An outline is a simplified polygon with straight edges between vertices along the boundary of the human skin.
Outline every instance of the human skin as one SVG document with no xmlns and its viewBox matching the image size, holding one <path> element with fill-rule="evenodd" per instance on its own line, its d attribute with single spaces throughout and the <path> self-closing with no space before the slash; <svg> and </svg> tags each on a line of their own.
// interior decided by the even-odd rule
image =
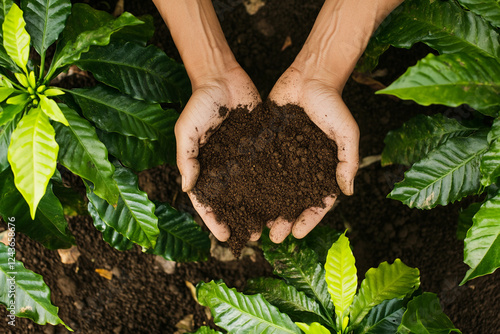
<svg viewBox="0 0 500 334">
<path fill-rule="evenodd" d="M 403 0 L 326 0 L 303 48 L 293 63 L 280 78 L 268 97 L 279 105 L 294 103 L 304 108 L 311 120 L 331 139 L 336 141 L 338 149 L 337 181 L 344 195 L 352 195 L 354 179 L 358 166 L 359 129 L 356 123 L 341 97 L 342 90 L 371 36 L 381 22 Z M 182 189 L 187 192 L 195 208 L 207 226 L 218 240 L 226 241 L 231 234 L 225 222 L 218 222 L 211 209 L 200 204 L 192 192 L 200 171 L 198 159 L 199 148 L 208 141 L 210 130 L 219 127 L 225 118 L 219 115 L 219 106 L 226 106 L 229 110 L 243 104 L 251 109 L 262 101 L 252 81 L 237 62 L 227 43 L 210 0 L 153 0 L 169 29 L 191 80 L 193 94 L 181 114 L 175 128 L 177 144 L 177 164 L 182 177 Z M 271 240 L 279 244 L 292 232 L 295 237 L 301 238 L 308 234 L 331 208 L 336 200 L 335 195 L 324 198 L 325 208 L 311 208 L 304 211 L 296 221 L 292 222 L 279 218 L 269 223 Z M 260 233 L 254 233 L 250 240 L 258 240 Z"/>
</svg>

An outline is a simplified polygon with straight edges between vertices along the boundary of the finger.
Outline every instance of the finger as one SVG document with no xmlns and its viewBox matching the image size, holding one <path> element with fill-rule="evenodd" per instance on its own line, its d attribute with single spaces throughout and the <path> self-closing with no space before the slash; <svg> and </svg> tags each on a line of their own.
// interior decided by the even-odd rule
<svg viewBox="0 0 500 334">
<path fill-rule="evenodd" d="M 254 232 L 252 233 L 249 240 L 251 241 L 255 241 L 259 240 L 259 237 L 260 239 L 262 233 L 262 229 L 258 230 L 260 231 Z"/>
<path fill-rule="evenodd" d="M 280 243 L 284 241 L 285 239 L 290 233 L 292 229 L 293 223 L 288 221 L 281 217 L 279 217 L 274 222 L 269 235 L 272 242 L 276 243 Z"/>
<path fill-rule="evenodd" d="M 194 187 L 200 171 L 200 167 L 197 158 L 199 151 L 198 137 L 197 137 L 196 133 L 191 133 L 192 129 L 179 119 L 175 127 L 175 131 L 177 147 L 177 163 L 182 179 L 182 189 L 185 193 L 191 191 Z"/>
<path fill-rule="evenodd" d="M 339 161 L 336 172 L 337 182 L 342 192 L 347 195 L 352 195 L 354 191 L 354 179 L 359 166 L 359 129 L 354 119 L 353 122 L 346 125 L 341 134 L 336 137 L 336 140 L 338 153 L 337 153 Z"/>
<path fill-rule="evenodd" d="M 294 224 L 292 229 L 292 233 L 295 238 L 300 239 L 306 236 L 322 219 L 325 215 L 333 206 L 335 202 L 337 197 L 336 195 L 332 195 L 327 197 L 323 199 L 325 206 L 324 208 L 315 207 L 307 209 L 300 215 Z"/>
<path fill-rule="evenodd" d="M 228 240 L 230 235 L 230 231 L 228 226 L 224 223 L 217 221 L 216 217 L 212 210 L 208 207 L 200 203 L 192 192 L 189 192 L 188 195 L 192 202 L 193 206 L 200 216 L 204 222 L 207 227 L 212 233 L 219 241 L 224 242 Z"/>
</svg>

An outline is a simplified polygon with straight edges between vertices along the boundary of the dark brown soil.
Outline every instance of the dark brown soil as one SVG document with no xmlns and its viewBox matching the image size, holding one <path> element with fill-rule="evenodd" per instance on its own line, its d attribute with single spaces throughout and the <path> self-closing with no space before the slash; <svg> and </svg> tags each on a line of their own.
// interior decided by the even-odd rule
<svg viewBox="0 0 500 334">
<path fill-rule="evenodd" d="M 281 107 L 272 102 L 260 104 L 250 112 L 245 106 L 232 110 L 218 131 L 213 134 L 207 144 L 200 149 L 199 161 L 201 171 L 194 192 L 201 203 L 211 207 L 220 222 L 227 223 L 231 231 L 231 236 L 228 242 L 235 255 L 239 256 L 240 251 L 249 240 L 251 233 L 260 231 L 265 223 L 280 217 L 292 222 L 306 209 L 312 207 L 324 207 L 323 198 L 340 193 L 336 180 L 337 146 L 309 118 L 300 106 L 288 104 Z M 225 116 L 227 108 L 221 107 Z"/>
</svg>

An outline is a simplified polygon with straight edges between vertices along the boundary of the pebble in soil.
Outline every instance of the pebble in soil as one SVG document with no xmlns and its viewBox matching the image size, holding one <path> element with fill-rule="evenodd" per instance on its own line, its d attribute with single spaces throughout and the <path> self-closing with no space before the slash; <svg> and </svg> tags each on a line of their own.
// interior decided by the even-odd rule
<svg viewBox="0 0 500 334">
<path fill-rule="evenodd" d="M 306 209 L 312 207 L 324 207 L 323 198 L 340 193 L 336 179 L 337 147 L 334 141 L 329 139 L 309 118 L 300 106 L 289 104 L 282 106 L 270 102 L 258 105 L 255 109 L 250 111 L 244 106 L 229 111 L 229 115 L 218 130 L 214 132 L 206 145 L 201 148 L 198 159 L 200 163 L 200 174 L 193 192 L 201 203 L 210 207 L 219 221 L 225 223 L 229 226 L 231 233 L 228 243 L 236 257 L 254 232 L 261 231 L 263 224 L 280 217 L 292 222 Z M 225 115 L 227 108 L 221 107 L 220 115 Z"/>
</svg>

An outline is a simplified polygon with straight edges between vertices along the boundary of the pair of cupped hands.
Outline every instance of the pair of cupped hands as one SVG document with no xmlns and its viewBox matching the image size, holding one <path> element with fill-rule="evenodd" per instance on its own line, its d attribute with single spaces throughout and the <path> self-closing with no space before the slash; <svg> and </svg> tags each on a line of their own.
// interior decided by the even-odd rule
<svg viewBox="0 0 500 334">
<path fill-rule="evenodd" d="M 219 221 L 211 209 L 201 204 L 192 192 L 200 172 L 200 165 L 197 159 L 200 149 L 209 139 L 210 130 L 219 127 L 227 116 L 221 117 L 218 109 L 223 105 L 230 110 L 239 106 L 247 106 L 250 111 L 261 102 L 261 97 L 251 79 L 240 66 L 236 65 L 219 73 L 215 73 L 205 78 L 198 78 L 193 84 L 193 93 L 175 126 L 175 132 L 177 143 L 177 162 L 182 178 L 182 190 L 187 192 L 196 210 L 215 237 L 221 241 L 226 241 L 230 236 L 230 229 L 223 221 Z M 356 122 L 342 99 L 339 87 L 333 84 L 306 74 L 292 64 L 278 80 L 268 98 L 280 106 L 291 103 L 301 106 L 313 122 L 331 139 L 337 143 L 339 164 L 336 172 L 337 182 L 342 192 L 347 195 L 353 195 L 353 181 L 358 168 L 358 154 L 359 132 Z M 280 217 L 266 224 L 270 229 L 270 239 L 276 243 L 281 243 L 291 232 L 295 238 L 303 238 L 314 228 L 332 207 L 336 200 L 336 195 L 324 197 L 325 208 L 308 208 L 294 221 L 287 221 Z M 260 238 L 261 232 L 252 233 L 250 240 L 255 241 Z"/>
</svg>

